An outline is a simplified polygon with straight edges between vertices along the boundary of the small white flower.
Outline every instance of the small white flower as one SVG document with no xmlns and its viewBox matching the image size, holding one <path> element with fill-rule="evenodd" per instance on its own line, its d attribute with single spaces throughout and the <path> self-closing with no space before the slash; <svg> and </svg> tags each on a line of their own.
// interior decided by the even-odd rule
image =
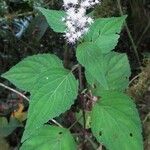
<svg viewBox="0 0 150 150">
<path fill-rule="evenodd" d="M 82 2 L 81 3 L 81 7 L 86 8 L 90 7 L 90 3 L 88 1 L 84 1 Z"/>
<path fill-rule="evenodd" d="M 86 9 L 82 7 L 81 6 L 78 10 L 78 13 L 82 15 L 83 17 L 85 15 L 86 11 Z"/>
<path fill-rule="evenodd" d="M 64 6 L 67 6 L 69 4 L 73 4 L 74 5 L 78 4 L 78 0 L 63 0 Z"/>
<path fill-rule="evenodd" d="M 63 0 L 64 4 L 63 6 L 64 6 L 67 16 L 64 18 L 61 19 L 65 22 L 65 23 L 67 27 L 65 35 L 64 35 L 66 39 L 69 43 L 74 43 L 86 33 L 88 32 L 89 26 L 90 25 L 93 23 L 93 19 L 90 17 L 86 16 L 86 9 L 88 9 L 101 2 L 98 0 L 81 0 L 83 1 L 75 0 Z"/>
<path fill-rule="evenodd" d="M 64 16 L 62 19 L 63 23 L 66 19 Z"/>
<path fill-rule="evenodd" d="M 92 18 L 88 17 L 87 21 L 90 25 L 91 24 L 94 22 Z"/>
<path fill-rule="evenodd" d="M 76 34 L 76 33 L 72 35 L 72 38 L 77 39 L 78 37 Z"/>
<path fill-rule="evenodd" d="M 69 16 L 73 17 L 76 13 L 75 14 L 75 9 L 76 8 L 72 7 L 68 9 L 67 8 L 66 14 Z"/>
<path fill-rule="evenodd" d="M 68 42 L 74 44 L 75 43 L 75 39 L 72 37 L 71 37 L 67 39 Z"/>
<path fill-rule="evenodd" d="M 71 32 L 75 32 L 76 28 L 75 30 L 75 27 L 73 27 L 68 30 Z"/>
<path fill-rule="evenodd" d="M 71 34 L 67 32 L 65 35 L 66 37 L 70 37 L 71 35 Z"/>
<path fill-rule="evenodd" d="M 83 30 L 86 34 L 88 32 L 89 28 L 84 28 Z"/>
<path fill-rule="evenodd" d="M 81 31 L 77 31 L 79 32 L 76 32 L 77 37 L 80 38 L 82 35 Z"/>
<path fill-rule="evenodd" d="M 88 8 L 90 8 L 99 3 L 101 2 L 98 0 L 85 0 L 81 2 L 81 7 Z"/>
<path fill-rule="evenodd" d="M 66 24 L 66 25 L 68 28 L 72 28 L 73 26 L 71 22 L 67 21 Z"/>
<path fill-rule="evenodd" d="M 87 21 L 87 17 L 81 17 L 83 18 L 79 20 L 77 26 L 83 28 L 85 25 Z"/>
</svg>

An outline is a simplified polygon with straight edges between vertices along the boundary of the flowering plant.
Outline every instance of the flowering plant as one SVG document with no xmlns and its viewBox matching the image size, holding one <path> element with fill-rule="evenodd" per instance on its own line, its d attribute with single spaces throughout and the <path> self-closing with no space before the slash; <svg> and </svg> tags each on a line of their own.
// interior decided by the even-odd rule
<svg viewBox="0 0 150 150">
<path fill-rule="evenodd" d="M 82 36 L 86 33 L 88 32 L 88 28 L 91 23 L 93 23 L 93 19 L 90 17 L 86 15 L 86 9 L 88 9 L 94 6 L 94 5 L 99 3 L 99 1 L 97 0 L 96 1 L 92 0 L 87 0 L 81 1 L 79 4 L 78 0 L 73 1 L 65 0 L 64 1 L 64 7 L 67 15 L 64 19 L 63 17 L 63 21 L 65 21 L 65 26 L 66 24 L 67 30 L 65 36 L 68 42 L 70 43 L 74 43 Z"/>
<path fill-rule="evenodd" d="M 86 10 L 101 2 L 97 0 L 84 0 L 80 1 L 76 0 L 64 0 L 64 11 L 50 10 L 43 8 L 37 8 L 45 17 L 49 25 L 55 32 L 62 33 L 68 43 L 77 45 L 76 51 L 75 53 L 78 63 L 73 65 L 70 70 L 64 68 L 63 62 L 56 56 L 52 54 L 40 54 L 28 57 L 23 60 L 4 74 L 2 76 L 9 80 L 19 88 L 31 93 L 27 121 L 22 139 L 22 143 L 21 150 L 31 149 L 50 150 L 74 150 L 78 149 L 80 141 L 80 137 L 84 135 L 85 141 L 89 141 L 93 147 L 93 149 L 98 149 L 100 144 L 111 150 L 143 150 L 140 120 L 136 107 L 132 100 L 126 93 L 129 82 L 129 78 L 131 73 L 129 63 L 126 54 L 122 54 L 112 51 L 117 44 L 122 26 L 126 16 L 107 18 L 99 18 L 95 20 L 86 14 Z M 75 122 L 69 127 L 65 126 L 65 124 L 58 122 L 60 121 L 56 117 L 70 109 L 70 107 L 74 104 L 75 100 L 83 105 L 77 105 L 78 111 L 74 110 Z M 73 126 L 78 123 L 83 131 L 80 132 L 83 134 L 74 133 Z M 86 80 L 86 84 L 83 83 L 84 77 Z M 75 74 L 77 69 L 78 75 Z M 72 138 L 74 134 L 76 138 Z"/>
</svg>

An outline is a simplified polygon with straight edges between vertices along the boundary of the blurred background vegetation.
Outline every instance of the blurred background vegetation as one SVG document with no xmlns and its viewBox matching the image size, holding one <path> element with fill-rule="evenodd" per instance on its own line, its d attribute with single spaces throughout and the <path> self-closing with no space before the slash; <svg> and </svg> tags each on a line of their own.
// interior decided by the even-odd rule
<svg viewBox="0 0 150 150">
<path fill-rule="evenodd" d="M 59 10 L 62 9 L 62 1 L 58 0 L 0 0 L 0 74 L 6 71 L 25 57 L 35 54 L 40 53 L 53 53 L 62 59 L 64 56 L 65 42 L 62 35 L 54 33 L 49 27 L 45 19 L 41 14 L 36 11 L 36 7 L 40 6 L 51 9 L 55 9 Z M 123 52 L 127 53 L 131 65 L 132 73 L 130 87 L 128 91 L 130 95 L 134 97 L 138 107 L 143 124 L 144 134 L 145 150 L 149 150 L 150 146 L 150 0 L 102 0 L 101 6 L 97 6 L 93 13 L 95 18 L 102 17 L 106 17 L 119 16 L 123 14 L 127 14 L 128 16 L 125 27 L 122 31 L 119 41 L 118 45 L 115 49 L 115 51 Z M 0 87 L 0 149 L 16 149 L 19 145 L 20 140 L 22 132 L 22 123 L 26 115 L 24 111 L 26 111 L 27 107 L 19 96 L 4 89 Z M 0 82 L 1 82 L 9 86 L 14 86 L 9 83 L 0 78 Z M 76 61 L 74 57 L 70 61 Z"/>
</svg>

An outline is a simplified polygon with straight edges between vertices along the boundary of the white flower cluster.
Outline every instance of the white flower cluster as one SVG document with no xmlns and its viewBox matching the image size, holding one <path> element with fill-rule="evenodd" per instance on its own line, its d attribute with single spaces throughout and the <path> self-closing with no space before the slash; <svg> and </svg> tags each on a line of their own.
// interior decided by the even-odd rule
<svg viewBox="0 0 150 150">
<path fill-rule="evenodd" d="M 67 15 L 66 18 L 63 18 L 63 22 L 64 20 L 67 27 L 67 29 L 65 35 L 66 40 L 67 38 L 68 43 L 74 43 L 88 31 L 89 25 L 91 25 L 92 22 L 93 24 L 93 20 L 92 18 L 87 16 L 86 13 L 86 9 L 88 9 L 101 2 L 98 0 L 83 0 L 79 2 L 79 0 L 63 0 L 64 4 L 65 5 L 63 5 Z"/>
</svg>

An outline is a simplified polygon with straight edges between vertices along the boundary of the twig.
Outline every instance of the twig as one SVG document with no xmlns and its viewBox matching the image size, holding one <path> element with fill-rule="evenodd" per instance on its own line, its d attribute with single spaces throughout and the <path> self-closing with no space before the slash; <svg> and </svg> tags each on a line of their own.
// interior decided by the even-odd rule
<svg viewBox="0 0 150 150">
<path fill-rule="evenodd" d="M 102 150 L 102 145 L 100 145 L 97 150 Z"/>
<path fill-rule="evenodd" d="M 150 111 L 146 116 L 143 121 L 143 125 L 148 119 L 149 117 L 150 119 Z"/>
<path fill-rule="evenodd" d="M 82 118 L 82 114 L 69 128 L 67 129 L 69 130 Z"/>
<path fill-rule="evenodd" d="M 53 119 L 51 119 L 51 121 L 60 127 L 63 128 L 63 126 L 55 120 Z"/>
<path fill-rule="evenodd" d="M 140 43 L 143 37 L 148 30 L 150 26 L 150 21 L 149 21 L 146 27 L 140 37 L 138 41 L 137 42 L 136 46 L 138 46 Z"/>
<path fill-rule="evenodd" d="M 93 142 L 91 138 L 87 136 L 85 136 L 86 140 L 88 140 L 91 144 L 95 150 L 97 150 L 97 145 Z"/>
<path fill-rule="evenodd" d="M 130 31 L 126 21 L 125 22 L 125 27 L 130 40 L 135 54 L 137 61 L 139 65 L 140 67 L 141 65 L 140 59 L 138 53 L 137 48 L 133 39 Z M 123 16 L 124 15 L 122 9 L 121 5 L 120 0 L 117 0 L 118 5 L 121 16 Z"/>
<path fill-rule="evenodd" d="M 17 18 L 17 17 L 28 16 L 35 14 L 34 12 L 24 12 L 26 13 L 16 14 L 11 14 L 7 15 L 2 18 L 1 16 L 0 21 L 8 21 L 6 20 Z"/>
<path fill-rule="evenodd" d="M 79 66 L 79 64 L 77 64 L 73 66 L 71 70 L 71 72 L 72 72 L 78 68 Z"/>
<path fill-rule="evenodd" d="M 130 86 L 132 82 L 140 76 L 140 74 L 137 75 L 131 79 L 131 81 L 129 83 Z"/>
<path fill-rule="evenodd" d="M 5 88 L 19 95 L 29 102 L 29 99 L 24 95 L 20 92 L 12 88 L 7 86 L 2 83 L 0 83 L 0 86 Z"/>
<path fill-rule="evenodd" d="M 29 99 L 24 95 L 20 92 L 12 88 L 7 86 L 2 83 L 0 83 L 0 86 L 5 88 L 6 89 L 7 89 L 17 94 L 22 97 L 29 102 Z M 62 128 L 64 127 L 55 120 L 53 118 L 51 121 L 60 127 L 62 127 Z"/>
</svg>

